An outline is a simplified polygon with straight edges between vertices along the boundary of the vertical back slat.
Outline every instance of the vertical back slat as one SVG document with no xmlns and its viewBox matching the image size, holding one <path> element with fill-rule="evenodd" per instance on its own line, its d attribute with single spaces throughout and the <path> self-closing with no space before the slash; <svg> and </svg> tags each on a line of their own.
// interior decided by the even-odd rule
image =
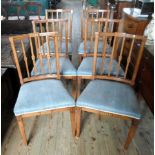
<svg viewBox="0 0 155 155">
<path fill-rule="evenodd" d="M 93 66 L 92 71 L 94 77 L 96 74 L 96 66 L 97 58 L 98 48 L 98 44 L 99 34 L 97 31 L 95 34 L 95 41 L 94 54 Z"/>
<path fill-rule="evenodd" d="M 41 50 L 40 39 L 39 33 L 36 40 L 38 41 L 39 52 L 39 56 L 40 62 L 41 73 L 44 74 L 43 60 L 43 55 L 44 55 Z M 35 37 L 36 39 L 36 36 Z"/>
<path fill-rule="evenodd" d="M 68 51 L 69 53 L 68 48 L 68 21 L 67 19 L 65 26 L 66 31 L 65 29 L 66 33 L 66 56 L 68 56 Z"/>
<path fill-rule="evenodd" d="M 90 52 L 92 52 L 93 44 L 93 39 L 95 34 L 94 33 L 94 19 L 90 22 L 91 26 L 91 32 L 90 45 Z"/>
<path fill-rule="evenodd" d="M 103 37 L 103 42 L 102 43 L 103 47 L 102 60 L 100 71 L 101 76 L 102 75 L 104 71 L 104 64 L 106 56 L 107 40 L 107 36 L 103 36 L 102 39 Z"/>
<path fill-rule="evenodd" d="M 124 78 L 126 78 L 127 72 L 128 72 L 128 68 L 130 63 L 132 51 L 133 51 L 133 47 L 135 39 L 135 34 L 132 39 L 132 41 L 129 53 L 127 60 L 127 64 L 125 70 Z"/>
<path fill-rule="evenodd" d="M 56 71 L 57 77 L 57 79 L 60 79 L 60 71 L 59 58 L 58 47 L 58 43 L 57 45 L 58 40 L 57 36 L 55 37 L 54 38 L 54 44 L 55 48 L 56 62 L 56 69 L 57 73 Z"/>
<path fill-rule="evenodd" d="M 34 49 L 33 48 L 32 39 L 33 38 L 29 37 L 30 41 L 30 46 L 31 52 L 31 56 L 34 68 L 34 72 L 36 76 L 37 73 L 37 67 L 35 61 Z"/>
<path fill-rule="evenodd" d="M 117 70 L 116 73 L 117 71 L 116 75 L 118 78 L 120 67 L 120 66 L 122 58 L 123 52 L 125 41 L 126 37 L 125 39 L 125 35 L 123 38 L 123 43 L 122 41 L 120 56 L 119 54 L 118 61 L 119 61 L 117 65 Z"/>
<path fill-rule="evenodd" d="M 110 58 L 110 62 L 108 68 L 108 76 L 110 76 L 112 67 L 113 59 L 115 48 L 116 38 L 117 38 L 115 34 L 114 36 L 114 41 L 112 51 Z"/>
<path fill-rule="evenodd" d="M 21 40 L 21 47 L 22 51 L 25 64 L 26 68 L 27 76 L 30 77 L 30 74 L 28 64 L 27 58 L 25 50 L 25 46 L 24 45 L 23 40 Z"/>
<path fill-rule="evenodd" d="M 88 28 L 89 24 L 88 26 L 89 23 L 87 18 L 86 20 L 85 27 L 86 29 L 85 30 L 84 43 L 84 56 L 86 56 L 87 44 L 87 38 Z"/>
<path fill-rule="evenodd" d="M 51 73 L 51 68 L 50 55 L 50 51 L 49 42 L 49 38 L 50 37 L 46 36 L 46 40 L 47 48 L 47 53 L 48 67 L 49 73 Z"/>
</svg>

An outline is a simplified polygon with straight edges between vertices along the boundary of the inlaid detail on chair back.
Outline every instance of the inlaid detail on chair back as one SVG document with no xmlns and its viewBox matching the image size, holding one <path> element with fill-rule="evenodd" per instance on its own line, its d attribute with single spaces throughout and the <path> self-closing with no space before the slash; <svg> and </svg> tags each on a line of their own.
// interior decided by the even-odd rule
<svg viewBox="0 0 155 155">
<path fill-rule="evenodd" d="M 50 78 L 55 78 L 59 79 L 60 78 L 59 59 L 58 49 L 57 32 L 49 32 L 47 33 L 33 33 L 15 36 L 10 37 L 9 39 L 10 41 L 13 54 L 14 61 L 17 69 L 20 81 L 21 85 L 22 84 L 29 81 L 45 79 Z M 46 49 L 48 53 L 43 53 L 41 46 L 42 42 L 42 38 L 44 38 L 47 43 Z M 53 42 L 54 45 L 53 54 L 50 53 L 51 48 L 50 50 L 49 42 Z M 51 60 L 54 59 L 54 62 Z M 35 60 L 40 59 L 37 61 Z M 23 61 L 20 60 L 23 59 Z M 54 72 L 52 71 L 55 70 Z"/>
<path fill-rule="evenodd" d="M 73 14 L 73 10 L 69 9 L 63 9 L 49 10 L 48 9 L 44 12 L 46 12 L 46 18 L 47 20 L 52 19 L 67 19 L 68 21 L 68 30 L 70 38 L 71 41 L 72 39 L 72 26 Z"/>
<path fill-rule="evenodd" d="M 144 36 L 134 35 L 123 33 L 116 32 L 114 33 L 103 32 L 101 33 L 96 32 L 95 35 L 95 43 L 94 52 L 93 69 L 92 67 L 93 73 L 93 78 L 106 79 L 118 81 L 127 83 L 133 85 L 134 85 L 136 77 L 139 67 L 140 63 L 143 53 L 143 51 L 146 39 Z M 108 53 L 107 55 L 106 51 L 108 46 L 109 38 L 113 38 L 113 42 L 110 54 Z M 98 44 L 101 39 L 102 39 L 103 44 L 103 49 L 102 53 L 98 53 Z M 125 47 L 128 46 L 128 48 Z M 98 63 L 96 62 L 99 61 Z M 96 66 L 99 65 L 98 67 Z"/>
<path fill-rule="evenodd" d="M 113 31 L 117 32 L 119 30 L 115 27 L 119 28 L 119 26 L 122 21 L 118 19 L 106 19 L 102 18 L 98 19 L 93 19 L 89 18 L 91 19 L 86 19 L 85 24 L 84 42 L 84 56 L 91 55 L 92 52 L 93 54 L 93 49 L 95 37 L 95 32 L 115 32 Z M 90 44 L 89 43 L 90 47 L 90 53 L 88 54 L 86 54 L 88 41 Z M 111 45 L 113 40 L 109 36 L 108 41 L 110 47 Z M 102 38 L 101 39 L 102 41 Z"/>
<path fill-rule="evenodd" d="M 91 9 L 85 9 L 87 10 L 83 10 L 81 13 L 81 17 L 80 15 L 81 19 L 81 39 L 84 39 L 84 33 L 86 28 L 85 25 L 86 23 L 84 22 L 88 19 L 89 19 L 93 20 L 102 18 L 103 19 L 109 19 L 110 17 L 110 10 L 105 10 Z"/>
<path fill-rule="evenodd" d="M 68 56 L 68 53 L 72 51 L 69 51 L 69 47 L 68 46 L 70 38 L 68 31 L 68 20 L 66 19 L 50 19 L 48 20 L 38 20 L 32 21 L 33 29 L 33 31 L 34 33 L 39 32 L 39 33 L 46 32 L 58 32 L 58 52 L 62 54 L 62 56 Z M 44 51 L 45 42 L 44 38 L 42 38 L 42 43 L 43 49 Z M 66 51 L 62 53 L 62 49 L 64 48 L 65 50 Z M 65 43 L 66 44 L 62 44 L 63 40 Z M 66 47 L 62 47 L 63 46 L 64 46 Z M 44 52 L 46 52 L 45 50 Z"/>
</svg>

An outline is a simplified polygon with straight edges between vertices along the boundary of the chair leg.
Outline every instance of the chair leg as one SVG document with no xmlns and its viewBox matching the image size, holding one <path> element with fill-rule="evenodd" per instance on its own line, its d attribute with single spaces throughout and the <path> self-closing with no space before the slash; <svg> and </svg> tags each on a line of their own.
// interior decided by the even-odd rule
<svg viewBox="0 0 155 155">
<path fill-rule="evenodd" d="M 73 136 L 75 137 L 75 129 L 76 131 L 75 127 L 75 123 L 76 125 L 75 120 L 75 108 L 71 108 L 70 111 L 70 113 L 71 123 Z"/>
<path fill-rule="evenodd" d="M 81 112 L 82 112 L 81 108 L 77 108 L 77 118 L 76 116 L 77 120 L 76 131 L 76 136 L 79 137 L 80 135 L 81 121 Z"/>
<path fill-rule="evenodd" d="M 23 122 L 23 118 L 20 116 L 18 116 L 16 117 L 20 131 L 24 144 L 27 145 L 27 143 L 25 131 Z"/>
<path fill-rule="evenodd" d="M 78 84 L 77 88 L 78 86 L 77 91 L 77 99 L 79 97 L 81 88 L 81 78 L 79 77 L 77 78 Z"/>
<path fill-rule="evenodd" d="M 125 143 L 124 147 L 127 151 L 129 145 L 131 142 L 133 137 L 134 137 L 136 130 L 138 126 L 139 121 L 135 119 L 133 119 L 131 123 L 131 126 L 128 133 L 128 136 Z"/>
<path fill-rule="evenodd" d="M 80 54 L 78 57 L 78 66 L 79 66 L 82 60 L 82 56 Z"/>
<path fill-rule="evenodd" d="M 76 78 L 73 78 L 72 83 L 72 95 L 76 101 L 77 92 L 76 89 Z"/>
</svg>

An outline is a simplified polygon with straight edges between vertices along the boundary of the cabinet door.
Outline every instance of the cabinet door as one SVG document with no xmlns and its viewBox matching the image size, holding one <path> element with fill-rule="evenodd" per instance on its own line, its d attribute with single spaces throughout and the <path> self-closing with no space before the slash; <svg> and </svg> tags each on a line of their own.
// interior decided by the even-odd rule
<svg viewBox="0 0 155 155">
<path fill-rule="evenodd" d="M 141 92 L 148 105 L 153 113 L 154 113 L 154 73 L 153 60 L 153 56 L 149 55 L 151 54 L 145 53 L 144 58 L 144 65 L 142 71 L 141 87 Z"/>
</svg>

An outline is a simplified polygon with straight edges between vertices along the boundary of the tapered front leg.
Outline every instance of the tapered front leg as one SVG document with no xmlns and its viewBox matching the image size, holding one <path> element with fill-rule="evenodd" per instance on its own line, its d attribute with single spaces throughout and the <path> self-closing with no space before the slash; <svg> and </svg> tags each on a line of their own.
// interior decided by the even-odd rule
<svg viewBox="0 0 155 155">
<path fill-rule="evenodd" d="M 24 144 L 27 145 L 27 143 L 25 131 L 23 122 L 23 118 L 20 116 L 18 116 L 16 117 L 20 131 Z"/>
<path fill-rule="evenodd" d="M 127 149 L 128 149 L 129 144 L 131 143 L 132 139 L 134 136 L 139 123 L 139 120 L 133 119 L 131 123 L 131 126 L 128 133 L 128 136 L 125 143 L 124 148 Z"/>
<path fill-rule="evenodd" d="M 76 132 L 75 126 L 76 122 L 75 124 L 75 108 L 71 108 L 70 111 L 70 113 L 71 123 L 73 136 L 75 137 L 75 130 Z"/>
<path fill-rule="evenodd" d="M 79 137 L 80 135 L 81 121 L 81 110 L 82 112 L 81 108 L 77 108 L 76 119 L 77 119 L 76 132 L 76 136 Z"/>
</svg>

